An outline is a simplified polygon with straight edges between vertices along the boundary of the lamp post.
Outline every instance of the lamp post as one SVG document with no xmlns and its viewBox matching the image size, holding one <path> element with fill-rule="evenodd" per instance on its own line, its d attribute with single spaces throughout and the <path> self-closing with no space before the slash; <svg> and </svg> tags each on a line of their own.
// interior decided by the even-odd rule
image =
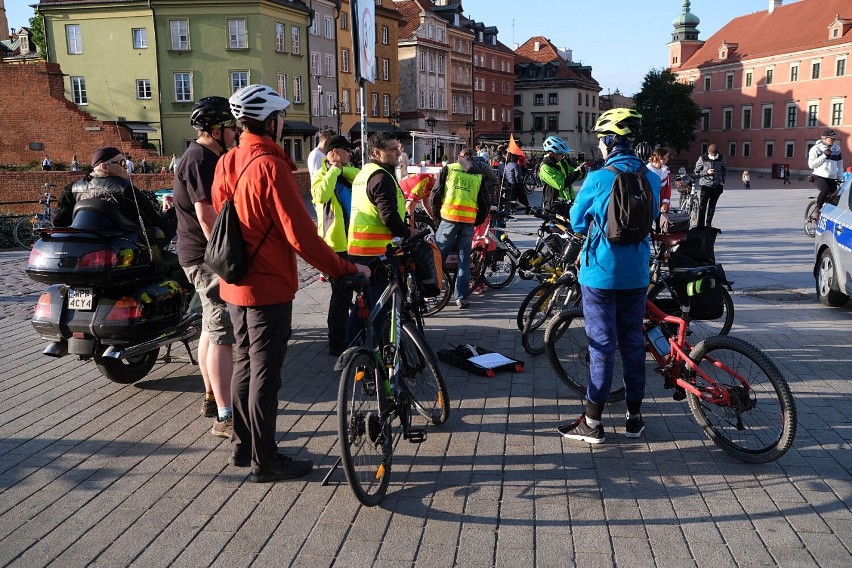
<svg viewBox="0 0 852 568">
<path fill-rule="evenodd" d="M 349 105 L 345 102 L 338 101 L 330 107 L 329 112 L 337 116 L 337 135 L 341 134 L 342 126 L 342 113 L 349 112 Z"/>
<path fill-rule="evenodd" d="M 469 146 L 473 148 L 473 143 L 475 128 L 475 121 L 469 120 L 465 123 L 465 127 L 469 132 Z"/>
<path fill-rule="evenodd" d="M 430 127 L 430 131 L 434 134 L 434 129 L 438 121 L 434 116 L 430 116 L 430 117 L 426 119 L 426 124 Z"/>
<path fill-rule="evenodd" d="M 323 107 L 322 100 L 323 88 L 320 82 L 321 75 L 313 75 L 317 82 L 317 93 L 318 99 L 317 112 L 317 116 L 320 117 L 324 116 L 323 113 Z"/>
</svg>

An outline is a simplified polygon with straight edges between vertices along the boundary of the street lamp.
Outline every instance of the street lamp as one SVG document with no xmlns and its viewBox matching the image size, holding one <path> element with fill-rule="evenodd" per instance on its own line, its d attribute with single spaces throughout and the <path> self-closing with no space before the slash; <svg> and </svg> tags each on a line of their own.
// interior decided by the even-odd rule
<svg viewBox="0 0 852 568">
<path fill-rule="evenodd" d="M 397 125 L 400 123 L 400 116 L 398 112 L 394 112 L 389 114 L 388 119 L 390 124 Z"/>
<path fill-rule="evenodd" d="M 320 117 L 324 116 L 323 113 L 323 107 L 322 100 L 323 88 L 320 83 L 321 75 L 313 75 L 317 82 L 317 91 L 318 101 L 317 112 L 317 116 Z"/>
<path fill-rule="evenodd" d="M 475 129 L 475 121 L 469 120 L 465 123 L 465 127 L 469 132 L 469 146 L 472 147 L 473 145 L 473 141 Z"/>
<path fill-rule="evenodd" d="M 430 128 L 431 132 L 434 133 L 434 129 L 438 121 L 434 116 L 430 116 L 430 117 L 426 119 L 426 123 Z"/>
<path fill-rule="evenodd" d="M 349 104 L 338 100 L 335 104 L 330 106 L 329 112 L 337 117 L 337 134 L 341 134 L 342 126 L 342 113 L 346 113 L 349 112 Z"/>
</svg>

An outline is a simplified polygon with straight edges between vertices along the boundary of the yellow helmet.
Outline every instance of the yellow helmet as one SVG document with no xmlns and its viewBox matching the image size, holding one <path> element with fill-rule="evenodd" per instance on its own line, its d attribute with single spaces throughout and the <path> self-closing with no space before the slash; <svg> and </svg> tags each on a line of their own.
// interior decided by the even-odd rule
<svg viewBox="0 0 852 568">
<path fill-rule="evenodd" d="M 633 109 L 627 108 L 615 108 L 603 113 L 598 119 L 593 130 L 600 138 L 610 134 L 621 136 L 628 138 L 635 138 L 641 133 L 641 127 L 642 115 Z"/>
</svg>

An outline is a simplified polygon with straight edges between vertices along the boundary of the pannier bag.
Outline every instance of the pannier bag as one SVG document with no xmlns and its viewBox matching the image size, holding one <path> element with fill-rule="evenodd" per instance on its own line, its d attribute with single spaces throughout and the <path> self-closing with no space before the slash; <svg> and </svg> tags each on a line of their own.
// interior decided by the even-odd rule
<svg viewBox="0 0 852 568">
<path fill-rule="evenodd" d="M 683 307 L 688 302 L 690 307 L 689 314 L 691 320 L 702 321 L 715 320 L 721 318 L 724 314 L 724 300 L 721 289 L 725 281 L 724 272 L 719 264 L 710 275 L 694 280 L 679 277 L 675 274 L 671 280 L 673 292 Z"/>
<path fill-rule="evenodd" d="M 524 372 L 524 362 L 512 359 L 484 348 L 468 344 L 462 344 L 450 349 L 440 349 L 437 354 L 440 361 L 481 376 L 494 377 L 497 371 L 503 371 Z"/>
<path fill-rule="evenodd" d="M 664 234 L 682 233 L 689 230 L 690 219 L 688 214 L 679 212 L 668 211 L 660 214 L 660 231 Z"/>
<path fill-rule="evenodd" d="M 443 274 L 442 265 L 442 256 L 440 250 L 434 242 L 430 241 L 422 241 L 414 248 L 413 253 L 417 278 L 420 284 L 423 296 L 428 298 L 440 295 L 442 291 Z"/>
</svg>

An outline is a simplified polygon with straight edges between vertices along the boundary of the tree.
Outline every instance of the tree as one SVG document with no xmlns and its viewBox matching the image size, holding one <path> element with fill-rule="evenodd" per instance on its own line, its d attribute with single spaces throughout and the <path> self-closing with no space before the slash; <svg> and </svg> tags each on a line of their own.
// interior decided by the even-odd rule
<svg viewBox="0 0 852 568">
<path fill-rule="evenodd" d="M 691 97 L 694 86 L 677 81 L 676 75 L 670 69 L 652 69 L 645 75 L 640 92 L 634 96 L 636 110 L 643 115 L 643 131 L 640 139 L 648 142 L 653 145 L 658 144 L 680 152 L 689 148 L 695 140 L 695 131 L 701 118 L 701 110 Z"/>
<path fill-rule="evenodd" d="M 29 20 L 30 37 L 37 48 L 39 54 L 42 59 L 47 59 L 47 48 L 43 17 L 37 11 Z"/>
</svg>

